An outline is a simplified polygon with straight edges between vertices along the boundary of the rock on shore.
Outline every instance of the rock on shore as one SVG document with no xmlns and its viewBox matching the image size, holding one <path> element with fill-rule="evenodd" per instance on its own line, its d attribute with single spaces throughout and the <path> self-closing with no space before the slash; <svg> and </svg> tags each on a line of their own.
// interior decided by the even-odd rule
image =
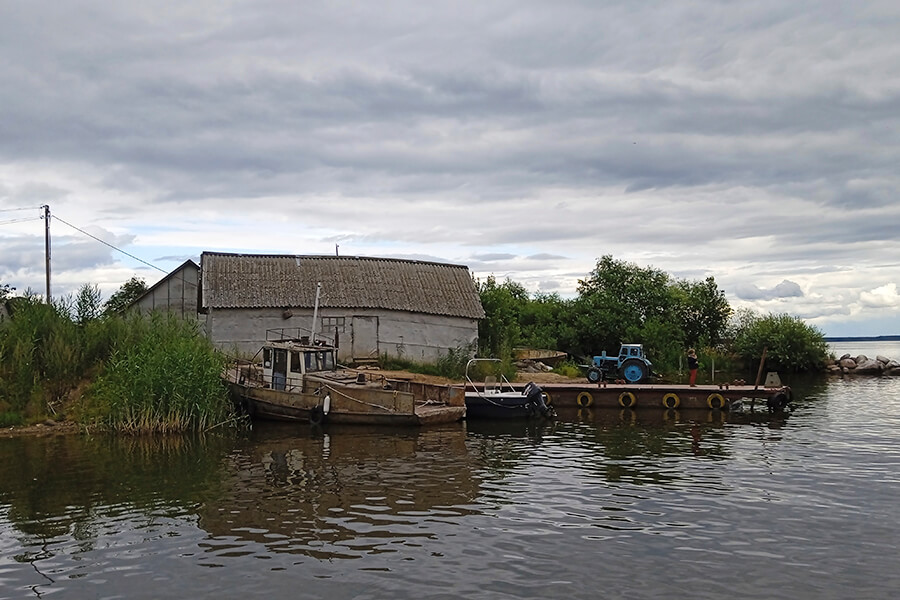
<svg viewBox="0 0 900 600">
<path fill-rule="evenodd" d="M 826 371 L 833 373 L 854 374 L 877 375 L 900 375 L 900 364 L 898 361 L 879 355 L 874 358 L 870 358 L 865 355 L 860 355 L 852 358 L 850 354 L 846 354 L 835 361 L 831 361 L 826 364 Z"/>
</svg>

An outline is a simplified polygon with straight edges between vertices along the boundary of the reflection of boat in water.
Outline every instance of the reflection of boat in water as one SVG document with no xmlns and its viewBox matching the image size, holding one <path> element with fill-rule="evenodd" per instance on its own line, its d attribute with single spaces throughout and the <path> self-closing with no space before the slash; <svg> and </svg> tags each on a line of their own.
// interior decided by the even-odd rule
<svg viewBox="0 0 900 600">
<path fill-rule="evenodd" d="M 465 414 L 464 391 L 459 387 L 455 387 L 373 377 L 361 372 L 338 367 L 335 357 L 336 348 L 328 340 L 286 335 L 282 330 L 269 330 L 267 340 L 255 358 L 261 357 L 261 364 L 255 360 L 236 364 L 225 372 L 224 376 L 233 398 L 247 414 L 256 419 L 302 421 L 318 424 L 323 422 L 392 425 L 428 425 L 459 421 Z"/>
<path fill-rule="evenodd" d="M 521 390 L 516 390 L 503 374 L 487 376 L 483 384 L 476 384 L 472 379 L 472 367 L 479 363 L 498 362 L 498 359 L 476 358 L 468 361 L 466 369 L 466 379 L 465 402 L 467 419 L 506 419 L 551 418 L 555 416 L 555 412 L 547 402 L 547 396 L 537 384 L 530 382 Z"/>
<path fill-rule="evenodd" d="M 220 540 L 210 541 L 210 548 L 219 548 L 223 539 L 228 552 L 247 542 L 263 544 L 272 552 L 301 554 L 319 558 L 351 558 L 409 546 L 411 553 L 421 548 L 421 537 L 433 535 L 433 527 L 415 525 L 472 514 L 479 491 L 476 458 L 468 455 L 464 422 L 425 428 L 393 428 L 353 425 L 320 428 L 270 422 L 256 425 L 247 439 L 229 455 L 218 495 L 201 507 L 201 527 Z M 345 429 L 353 435 L 341 435 Z"/>
<path fill-rule="evenodd" d="M 555 420 L 543 419 L 483 419 L 467 420 L 465 425 L 467 433 L 476 437 L 502 437 L 538 439 L 545 435 L 554 433 L 559 422 Z"/>
</svg>

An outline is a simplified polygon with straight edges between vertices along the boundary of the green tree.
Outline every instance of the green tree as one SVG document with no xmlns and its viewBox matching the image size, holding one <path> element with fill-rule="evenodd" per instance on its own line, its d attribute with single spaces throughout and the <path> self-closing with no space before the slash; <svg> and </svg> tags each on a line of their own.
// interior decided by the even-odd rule
<svg viewBox="0 0 900 600">
<path fill-rule="evenodd" d="M 673 293 L 675 294 L 680 327 L 684 333 L 684 345 L 690 347 L 714 347 L 722 342 L 727 330 L 732 311 L 723 291 L 719 289 L 713 277 L 708 277 L 702 282 L 683 280 L 678 281 L 674 284 Z"/>
<path fill-rule="evenodd" d="M 119 313 L 123 311 L 133 302 L 142 295 L 149 289 L 144 280 L 134 276 L 125 283 L 115 292 L 111 296 L 104 305 L 103 314 L 108 315 Z"/>
<path fill-rule="evenodd" d="M 734 348 L 744 361 L 751 365 L 760 360 L 764 350 L 766 351 L 766 365 L 776 370 L 795 372 L 821 369 L 828 355 L 828 348 L 822 332 L 799 319 L 788 314 L 766 315 L 759 315 L 749 311 L 741 311 L 734 335 Z"/>
<path fill-rule="evenodd" d="M 96 319 L 101 315 L 102 304 L 100 291 L 97 285 L 84 284 L 80 287 L 72 305 L 71 312 L 73 319 L 76 324 L 83 326 Z"/>
<path fill-rule="evenodd" d="M 571 324 L 571 302 L 560 298 L 558 294 L 542 294 L 538 293 L 521 307 L 520 325 L 521 331 L 521 345 L 533 348 L 546 348 L 567 351 L 572 345 L 575 338 L 575 331 Z"/>
<path fill-rule="evenodd" d="M 522 285 L 508 280 L 499 285 L 494 276 L 489 276 L 485 282 L 475 281 L 486 316 L 479 323 L 479 353 L 483 356 L 506 358 L 512 354 L 512 348 L 519 344 L 522 337 L 520 321 L 523 310 L 529 299 L 528 293 Z"/>
<path fill-rule="evenodd" d="M 655 268 L 643 268 L 628 262 L 616 260 L 607 255 L 602 257 L 586 279 L 579 281 L 577 300 L 573 304 L 575 327 L 579 334 L 576 346 L 579 354 L 590 355 L 600 349 L 616 352 L 621 342 L 640 342 L 645 327 L 649 324 L 655 329 L 662 323 L 676 324 L 675 298 L 670 290 L 671 280 L 668 274 Z M 681 344 L 682 334 L 677 327 L 669 327 L 669 333 L 677 338 L 677 342 Z"/>
<path fill-rule="evenodd" d="M 0 302 L 4 301 L 7 297 L 11 296 L 12 292 L 16 289 L 8 284 L 2 284 L 0 287 Z"/>
</svg>

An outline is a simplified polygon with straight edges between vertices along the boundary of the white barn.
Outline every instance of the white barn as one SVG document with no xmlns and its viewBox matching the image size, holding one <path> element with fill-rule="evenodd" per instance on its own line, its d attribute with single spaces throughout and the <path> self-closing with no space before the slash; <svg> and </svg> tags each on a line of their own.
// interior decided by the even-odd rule
<svg viewBox="0 0 900 600">
<path fill-rule="evenodd" d="M 479 321 L 485 315 L 474 280 L 465 266 L 432 262 L 368 257 L 260 255 L 203 252 L 200 266 L 199 317 L 212 341 L 226 352 L 253 356 L 265 340 L 267 330 L 312 330 L 315 312 L 315 331 L 337 338 L 339 359 L 346 361 L 373 360 L 384 354 L 422 362 L 433 362 L 450 350 L 476 347 Z M 319 299 L 316 307 L 317 288 L 320 284 Z"/>
</svg>

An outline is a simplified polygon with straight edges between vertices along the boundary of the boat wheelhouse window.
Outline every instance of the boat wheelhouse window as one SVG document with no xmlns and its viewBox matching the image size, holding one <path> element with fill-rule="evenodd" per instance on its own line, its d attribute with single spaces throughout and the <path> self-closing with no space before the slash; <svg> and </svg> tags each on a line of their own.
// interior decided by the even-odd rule
<svg viewBox="0 0 900 600">
<path fill-rule="evenodd" d="M 306 358 L 307 372 L 326 371 L 334 370 L 333 354 L 331 352 L 319 351 L 317 352 L 310 352 L 306 354 Z"/>
<path fill-rule="evenodd" d="M 296 351 L 291 351 L 290 371 L 294 373 L 301 373 L 301 363 L 300 352 Z"/>
<path fill-rule="evenodd" d="M 271 348 L 263 348 L 263 362 L 265 368 L 271 368 Z"/>
<path fill-rule="evenodd" d="M 328 351 L 329 352 L 318 352 L 318 361 L 320 370 L 325 371 L 329 371 L 335 368 L 334 360 L 334 356 L 332 352 Z"/>
</svg>

